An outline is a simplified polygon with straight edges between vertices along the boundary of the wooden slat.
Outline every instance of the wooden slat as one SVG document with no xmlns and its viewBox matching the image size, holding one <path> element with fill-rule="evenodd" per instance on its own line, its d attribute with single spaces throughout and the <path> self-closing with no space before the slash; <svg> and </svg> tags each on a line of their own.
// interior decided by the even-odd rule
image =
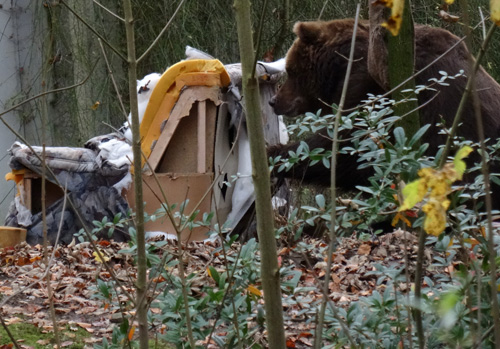
<svg viewBox="0 0 500 349">
<path fill-rule="evenodd" d="M 214 159 L 215 141 L 217 114 L 218 107 L 211 101 L 206 101 L 206 154 L 206 173 L 210 172 L 214 172 Z"/>
<path fill-rule="evenodd" d="M 197 154 L 197 173 L 206 173 L 206 149 L 207 145 L 206 134 L 206 109 L 207 105 L 206 101 L 199 101 L 197 107 L 198 105 L 197 112 L 198 110 L 197 117 L 197 136 L 198 140 L 197 145 L 198 145 Z"/>
<path fill-rule="evenodd" d="M 219 87 L 210 87 L 198 86 L 184 89 L 175 105 L 163 131 L 159 137 L 148 159 L 151 171 L 156 171 L 161 160 L 176 129 L 181 119 L 189 114 L 193 104 L 197 101 L 206 100 L 211 100 L 216 105 L 220 105 L 219 94 Z"/>
</svg>

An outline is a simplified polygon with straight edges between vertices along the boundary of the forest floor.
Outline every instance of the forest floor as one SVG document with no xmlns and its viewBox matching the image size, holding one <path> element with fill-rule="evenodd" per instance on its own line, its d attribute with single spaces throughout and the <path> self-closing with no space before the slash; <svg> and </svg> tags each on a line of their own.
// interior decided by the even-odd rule
<svg viewBox="0 0 500 349">
<path fill-rule="evenodd" d="M 114 327 L 119 325 L 122 318 L 119 307 L 109 305 L 103 297 L 97 297 L 97 279 L 110 280 L 110 274 L 96 256 L 88 242 L 49 249 L 52 292 L 57 322 L 65 335 L 64 345 L 71 348 L 90 348 L 95 343 L 101 343 L 103 337 L 110 338 Z M 376 264 L 397 268 L 405 267 L 405 255 L 410 261 L 410 265 L 414 265 L 417 249 L 417 241 L 414 235 L 398 230 L 364 242 L 354 238 L 342 238 L 335 254 L 329 286 L 331 299 L 337 306 L 346 307 L 352 302 L 369 295 L 376 289 L 382 290 L 377 283 L 377 277 L 373 272 Z M 22 323 L 35 325 L 42 333 L 53 333 L 53 322 L 50 316 L 43 247 L 23 244 L 13 248 L 0 249 L 0 314 L 7 327 Z M 293 348 L 306 348 L 311 346 L 314 322 L 303 309 L 309 306 L 304 299 L 309 299 L 311 307 L 321 297 L 319 281 L 324 279 L 326 263 L 324 253 L 325 241 L 308 237 L 304 242 L 313 247 L 306 255 L 293 246 L 279 248 L 280 263 L 289 265 L 302 273 L 298 287 L 310 288 L 308 295 L 296 306 L 284 306 L 287 345 Z M 219 258 L 212 258 L 218 243 L 207 241 L 186 244 L 187 273 L 196 273 L 198 285 L 214 283 L 207 271 L 208 265 L 220 270 L 226 268 Z M 109 261 L 117 279 L 128 285 L 127 292 L 134 293 L 132 286 L 137 273 L 131 256 L 118 252 L 124 248 L 129 248 L 128 244 L 104 241 L 99 243 L 99 247 Z M 42 339 L 35 345 L 24 345 L 24 338 L 16 338 L 22 348 L 52 348 L 51 340 Z M 431 250 L 425 250 L 426 264 L 431 262 Z M 0 338 L 0 348 L 10 348 L 1 344 L 9 343 L 6 338 Z M 83 330 L 88 334 L 83 337 L 71 334 Z M 414 272 L 410 266 L 410 276 Z"/>
</svg>

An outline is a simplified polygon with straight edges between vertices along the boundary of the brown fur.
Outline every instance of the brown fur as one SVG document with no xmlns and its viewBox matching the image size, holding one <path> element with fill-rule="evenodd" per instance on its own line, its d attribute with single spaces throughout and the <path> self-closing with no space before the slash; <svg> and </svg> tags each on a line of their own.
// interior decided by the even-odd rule
<svg viewBox="0 0 500 349">
<path fill-rule="evenodd" d="M 297 23 L 294 28 L 297 38 L 287 54 L 286 66 L 288 78 L 271 102 L 276 113 L 293 116 L 309 111 L 316 112 L 319 108 L 328 113 L 328 108 L 321 101 L 331 104 L 339 102 L 344 80 L 351 43 L 354 23 L 353 19 L 342 19 L 328 22 L 309 22 Z M 428 91 L 421 93 L 418 97 L 420 106 L 431 101 L 420 109 L 421 125 L 432 124 L 422 139 L 422 143 L 429 143 L 429 154 L 435 155 L 438 145 L 445 143 L 445 136 L 437 134 L 439 129 L 434 125 L 444 119 L 447 128 L 451 126 L 467 81 L 465 77 L 447 81 L 451 86 L 435 86 L 439 93 Z M 369 23 L 363 20 L 358 27 L 354 57 L 355 61 L 351 75 L 345 107 L 350 109 L 361 103 L 366 97 L 368 93 L 379 94 L 385 91 L 368 72 L 367 61 L 369 42 Z M 477 74 L 477 92 L 481 101 L 481 110 L 486 138 L 496 141 L 500 128 L 500 85 L 481 67 Z M 457 42 L 458 38 L 446 30 L 420 25 L 415 26 L 416 47 L 415 62 L 417 72 L 431 62 Z M 439 71 L 445 71 L 450 75 L 456 75 L 461 69 L 469 76 L 468 52 L 465 46 L 461 43 L 443 58 L 415 78 L 417 85 L 429 84 L 428 78 L 440 78 Z M 357 158 L 345 155 L 339 155 L 337 175 L 339 187 L 350 189 L 361 182 L 371 173 L 365 170 L 357 172 Z M 291 171 L 273 174 L 280 177 L 292 177 L 319 184 L 330 184 L 330 171 L 321 165 L 310 167 L 305 163 L 298 163 Z M 466 104 L 459 135 L 477 142 L 476 123 L 471 100 Z M 331 141 L 320 135 L 313 135 L 307 141 L 311 149 L 319 147 L 331 150 Z M 295 150 L 299 144 L 272 147 L 269 151 L 270 156 L 287 156 L 289 150 Z M 500 204 L 500 195 L 495 195 L 500 188 L 493 186 L 495 201 Z M 490 164 L 494 170 L 498 170 L 498 164 Z"/>
</svg>

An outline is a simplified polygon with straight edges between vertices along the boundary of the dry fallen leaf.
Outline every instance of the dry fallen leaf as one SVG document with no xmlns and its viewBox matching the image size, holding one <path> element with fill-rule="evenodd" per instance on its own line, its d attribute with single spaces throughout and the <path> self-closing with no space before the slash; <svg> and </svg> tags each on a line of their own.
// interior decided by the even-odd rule
<svg viewBox="0 0 500 349">
<path fill-rule="evenodd" d="M 361 255 L 369 255 L 371 251 L 371 245 L 364 243 L 358 249 L 358 254 Z"/>
</svg>

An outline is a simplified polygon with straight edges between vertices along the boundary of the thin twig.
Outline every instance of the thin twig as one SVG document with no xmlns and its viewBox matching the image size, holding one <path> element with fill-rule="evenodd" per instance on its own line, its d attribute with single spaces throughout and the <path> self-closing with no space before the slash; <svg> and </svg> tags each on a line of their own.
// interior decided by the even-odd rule
<svg viewBox="0 0 500 349">
<path fill-rule="evenodd" d="M 95 28 L 88 23 L 63 0 L 60 0 L 60 3 L 64 5 L 67 9 L 93 33 L 99 38 L 111 49 L 119 56 L 122 60 L 127 61 L 127 58 L 116 48 L 99 33 L 95 30 Z"/>
<path fill-rule="evenodd" d="M 485 189 L 485 205 L 487 216 L 488 255 L 491 280 L 495 281 L 490 282 L 492 303 L 491 306 L 491 312 L 494 324 L 494 335 L 496 347 L 500 347 L 500 311 L 498 301 L 498 293 L 496 281 L 497 271 L 497 262 L 496 264 L 497 253 L 495 248 L 494 233 L 492 222 L 492 201 L 490 177 L 489 166 L 487 160 L 487 151 L 485 143 L 484 127 L 481 112 L 481 102 L 475 88 L 475 74 L 472 74 L 472 96 L 474 112 L 480 141 L 481 155 L 481 168 Z M 481 312 L 481 307 L 478 307 L 478 312 Z M 471 66 L 473 63 L 471 60 Z"/>
<path fill-rule="evenodd" d="M 467 38 L 464 36 L 456 42 L 442 54 L 437 57 L 427 65 L 417 72 L 412 75 L 395 87 L 382 95 L 378 96 L 378 98 L 361 105 L 348 109 L 344 110 L 345 113 L 351 112 L 363 107 L 367 106 L 383 98 L 390 96 L 394 92 L 406 85 L 409 81 L 413 79 L 428 69 L 439 61 L 443 58 L 454 49 Z M 485 22 L 482 20 L 477 24 L 475 28 Z"/>
<path fill-rule="evenodd" d="M 472 76 L 475 75 L 480 66 L 480 63 L 483 57 L 495 30 L 497 26 L 494 24 L 492 24 L 489 30 L 485 39 L 482 44 L 480 49 L 476 57 L 461 100 L 456 113 L 453 124 L 444 149 L 441 155 L 439 167 L 442 168 L 446 161 L 451 148 L 452 142 L 461 121 L 461 117 L 465 108 L 465 104 L 466 104 L 469 98 L 472 89 L 472 85 L 473 81 Z"/>
<path fill-rule="evenodd" d="M 1 112 L 0 113 L 0 117 L 10 112 L 31 101 L 37 99 L 41 97 L 49 94 L 56 93 L 73 89 L 86 83 L 92 74 L 96 67 L 99 60 L 99 58 L 94 64 L 90 72 L 85 79 L 80 82 L 73 85 L 48 91 L 46 91 L 31 97 Z M 13 132 L 18 136 L 16 131 L 10 127 L 8 125 L 2 118 L 1 121 Z"/>
<path fill-rule="evenodd" d="M 387 97 L 407 84 L 408 82 L 416 77 L 435 64 L 444 57 L 461 43 L 465 40 L 465 37 L 461 38 L 443 53 L 427 65 L 417 72 L 416 72 L 398 85 L 393 88 L 387 92 L 379 96 L 375 99 L 363 104 L 349 109 L 346 109 L 342 112 L 346 113 L 354 111 L 358 109 L 358 108 L 362 108 L 368 106 L 377 101 L 383 98 Z"/>
<path fill-rule="evenodd" d="M 85 222 L 77 208 L 74 204 L 70 197 L 68 197 L 68 202 L 70 205 L 78 220 L 82 225 L 82 227 L 92 247 L 97 254 L 99 259 L 103 261 L 104 266 L 113 279 L 120 287 L 125 296 L 128 298 L 131 303 L 135 305 L 135 301 L 134 300 L 124 287 L 122 283 L 118 279 L 109 264 L 103 258 L 102 254 L 93 240 L 92 235 L 85 223 Z M 33 154 L 39 161 L 43 161 L 41 157 L 37 154 L 33 148 L 22 135 L 10 126 L 5 120 L 2 116 L 0 116 L 0 121 L 20 140 L 30 149 Z M 48 93 L 68 89 L 67 87 L 62 89 L 54 90 L 43 93 L 21 103 L 20 103 L 7 111 L 0 114 L 0 115 L 4 114 L 9 111 L 14 109 L 27 102 L 34 99 L 35 97 L 39 97 Z M 53 180 L 61 189 L 62 186 L 57 179 L 57 177 L 49 166 L 46 167 Z M 75 85 L 78 86 L 79 84 Z"/>
<path fill-rule="evenodd" d="M 110 64 L 103 46 L 102 41 L 101 39 L 98 39 L 99 44 L 101 48 L 102 53 L 105 60 L 106 65 L 107 69 L 118 99 L 121 109 L 124 114 L 125 118 L 126 121 L 128 117 L 128 114 L 124 105 L 118 86 L 114 77 L 113 71 Z"/>
<path fill-rule="evenodd" d="M 332 264 L 332 255 L 337 242 L 336 229 L 336 198 L 337 194 L 336 189 L 336 176 L 337 160 L 338 136 L 340 120 L 347 94 L 347 90 L 354 60 L 354 53 L 360 8 L 361 4 L 358 2 L 356 10 L 355 20 L 351 42 L 349 58 L 341 96 L 339 103 L 339 107 L 336 114 L 332 146 L 331 171 L 331 189 L 332 207 L 331 212 L 330 241 L 328 247 L 326 273 L 322 289 L 323 297 L 318 320 L 315 341 L 315 348 L 318 349 L 322 347 L 322 336 L 324 319 L 328 297 L 329 283 Z M 352 347 L 355 347 L 355 343 L 346 331 Z M 338 313 L 334 305 L 332 308 L 334 314 Z"/>
<path fill-rule="evenodd" d="M 158 35 L 153 42 L 148 48 L 137 60 L 137 64 L 139 64 L 149 53 L 153 48 L 159 41 L 163 34 L 164 34 L 171 23 L 176 16 L 185 1 L 186 0 L 181 0 L 175 11 L 160 33 Z"/>
<path fill-rule="evenodd" d="M 9 329 L 2 316 L 1 311 L 0 313 L 0 322 L 2 326 L 5 330 L 8 336 L 16 348 L 17 349 L 21 349 L 15 338 Z M 6 347 L 8 347 L 7 345 Z"/>
<path fill-rule="evenodd" d="M 115 13 L 107 8 L 103 5 L 98 2 L 99 1 L 93 0 L 94 3 L 103 9 L 108 13 L 114 17 L 118 19 L 123 22 L 126 21 L 121 17 L 119 16 Z"/>
<path fill-rule="evenodd" d="M 318 21 L 322 19 L 321 18 L 327 5 L 329 1 L 330 0 L 325 0 L 325 1 L 321 9 L 317 19 Z"/>
<path fill-rule="evenodd" d="M 264 0 L 264 3 L 263 3 L 260 17 L 259 24 L 256 41 L 255 45 L 254 58 L 253 69 L 251 74 L 252 78 L 255 75 L 258 57 L 261 44 L 261 39 L 262 35 L 264 18 L 265 18 L 268 1 L 269 0 Z"/>
<path fill-rule="evenodd" d="M 425 341 L 421 308 L 420 309 L 421 299 L 422 282 L 423 270 L 423 263 L 425 247 L 426 237 L 426 232 L 422 228 L 418 228 L 418 239 L 417 262 L 415 268 L 415 285 L 414 292 L 416 305 L 413 310 L 413 314 L 415 321 L 415 325 L 420 348 L 425 348 Z"/>
<path fill-rule="evenodd" d="M 41 195 L 42 217 L 43 247 L 43 256 L 45 265 L 48 266 L 49 259 L 48 252 L 48 238 L 46 214 L 46 183 L 47 179 L 46 174 L 46 149 L 45 145 L 46 139 L 46 129 L 48 117 L 47 101 L 47 97 L 46 95 L 41 98 L 42 106 L 41 112 L 42 132 L 42 161 Z M 55 311 L 54 304 L 53 291 L 51 281 L 51 273 L 50 268 L 47 268 L 46 278 L 48 299 L 49 303 L 49 312 L 53 327 L 54 335 L 57 349 L 61 347 L 61 340 L 59 328 Z M 46 55 L 44 55 L 44 66 L 42 72 L 42 80 L 46 82 L 47 80 L 47 74 L 48 68 Z M 43 84 L 43 89 L 45 90 L 47 84 Z"/>
<path fill-rule="evenodd" d="M 139 325 L 139 346 L 144 349 L 148 349 L 148 330 L 147 307 L 146 297 L 147 293 L 147 264 L 146 247 L 144 225 L 144 215 L 143 194 L 142 179 L 141 175 L 142 171 L 140 129 L 140 122 L 138 112 L 137 89 L 137 60 L 135 42 L 134 20 L 132 8 L 131 0 L 122 0 L 124 12 L 125 21 L 128 73 L 128 88 L 130 100 L 132 137 L 133 165 L 135 175 L 134 178 L 134 197 L 136 204 L 136 236 L 137 258 L 137 279 L 135 284 L 136 294 L 136 312 Z M 193 348 L 194 342 L 190 341 Z M 188 317 L 187 322 L 191 321 Z"/>
<path fill-rule="evenodd" d="M 316 283 L 320 289 L 322 293 L 322 297 L 328 300 L 328 304 L 332 310 L 333 316 L 339 323 L 348 338 L 349 342 L 351 343 L 351 347 L 355 347 L 355 343 L 356 343 L 354 339 L 351 335 L 349 331 L 349 327 L 345 320 L 341 317 L 336 310 L 335 306 L 332 301 L 328 298 L 330 294 L 324 294 L 321 288 L 322 282 L 316 274 L 312 274 Z M 309 270 L 313 270 L 314 266 L 311 263 L 309 256 L 302 252 L 302 255 L 306 263 Z"/>
</svg>

